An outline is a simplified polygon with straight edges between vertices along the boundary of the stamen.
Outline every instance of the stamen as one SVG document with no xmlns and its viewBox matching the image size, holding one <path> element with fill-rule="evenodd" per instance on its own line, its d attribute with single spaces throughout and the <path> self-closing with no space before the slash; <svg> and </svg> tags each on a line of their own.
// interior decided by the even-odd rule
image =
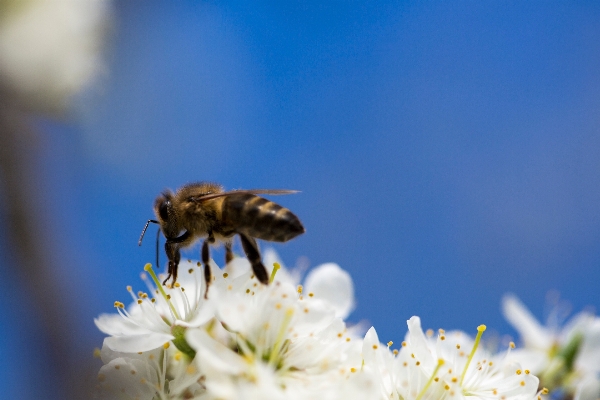
<svg viewBox="0 0 600 400">
<path fill-rule="evenodd" d="M 418 395 L 415 400 L 421 400 L 424 395 L 431 385 L 434 380 L 435 377 L 441 367 L 444 363 L 444 359 L 438 359 L 438 363 L 431 376 L 421 392 Z"/>
<path fill-rule="evenodd" d="M 181 319 L 173 305 L 170 300 L 170 296 L 166 294 L 158 278 L 152 268 L 151 264 L 147 263 L 144 267 L 145 271 L 149 272 L 158 289 L 162 295 L 169 306 L 174 315 L 177 319 Z"/>
<path fill-rule="evenodd" d="M 481 339 L 482 333 L 486 330 L 486 326 L 482 324 L 482 325 L 478 326 L 477 328 L 478 332 L 473 347 L 466 363 L 463 371 L 461 377 L 460 384 L 462 387 L 467 370 L 474 356 L 476 350 L 478 346 Z"/>
<path fill-rule="evenodd" d="M 281 267 L 279 263 L 275 262 L 274 264 L 273 262 L 273 269 L 271 273 L 270 280 L 269 278 L 269 283 L 273 283 L 274 280 L 277 272 Z"/>
<path fill-rule="evenodd" d="M 275 342 L 271 351 L 269 359 L 269 364 L 275 365 L 280 352 L 283 347 L 285 333 L 292 319 L 294 312 L 294 308 L 288 308 L 286 311 Z"/>
</svg>

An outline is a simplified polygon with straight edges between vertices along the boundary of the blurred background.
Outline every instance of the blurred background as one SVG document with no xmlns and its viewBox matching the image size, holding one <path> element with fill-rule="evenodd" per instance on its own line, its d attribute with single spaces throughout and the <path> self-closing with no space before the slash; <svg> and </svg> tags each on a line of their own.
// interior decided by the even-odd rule
<svg viewBox="0 0 600 400">
<path fill-rule="evenodd" d="M 78 40 L 84 40 L 80 24 L 91 21 L 91 38 L 80 47 L 87 51 L 79 62 L 81 82 L 70 82 L 76 74 L 45 60 L 23 58 L 15 69 L 6 55 L 32 48 L 47 25 L 54 29 L 69 12 L 64 1 L 45 7 L 44 22 L 27 25 L 16 37 L 33 39 L 13 53 L 10 16 L 23 11 L 12 1 L 3 0 L 0 19 L 1 127 L 0 235 L 1 251 L 0 379 L 6 398 L 88 398 L 101 362 L 91 357 L 104 338 L 92 321 L 99 313 L 112 312 L 114 300 L 129 301 L 125 286 L 142 287 L 139 275 L 145 262 L 154 262 L 154 225 L 141 249 L 136 242 L 159 191 L 204 179 L 234 188 L 280 188 L 301 190 L 300 194 L 272 199 L 294 211 L 304 223 L 306 234 L 288 243 L 273 245 L 287 266 L 335 262 L 352 274 L 358 306 L 348 320 L 376 326 L 381 341 L 402 341 L 408 317 L 420 315 L 424 328 L 462 329 L 472 333 L 481 322 L 498 335 L 515 335 L 499 311 L 503 293 L 515 292 L 539 319 L 545 319 L 558 292 L 576 311 L 600 305 L 600 4 L 593 2 L 285 2 L 89 2 L 73 25 Z M 64 57 L 70 64 L 76 57 L 58 39 L 41 50 L 47 57 Z M 14 81 L 11 70 L 20 73 L 31 66 L 31 76 Z M 69 90 L 44 87 L 58 82 L 61 73 Z M 183 256 L 198 259 L 199 245 Z M 223 250 L 212 253 L 222 265 Z M 38 86 L 29 87 L 35 77 L 42 77 Z"/>
</svg>

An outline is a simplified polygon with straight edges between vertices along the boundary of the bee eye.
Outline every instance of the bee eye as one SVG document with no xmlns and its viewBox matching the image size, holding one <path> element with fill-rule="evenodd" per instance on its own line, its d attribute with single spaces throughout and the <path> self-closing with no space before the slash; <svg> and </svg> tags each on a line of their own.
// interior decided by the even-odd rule
<svg viewBox="0 0 600 400">
<path fill-rule="evenodd" d="M 160 217 L 163 221 L 167 221 L 169 216 L 168 215 L 168 209 L 171 205 L 170 201 L 166 200 L 162 202 L 161 203 L 159 207 L 159 213 Z"/>
</svg>

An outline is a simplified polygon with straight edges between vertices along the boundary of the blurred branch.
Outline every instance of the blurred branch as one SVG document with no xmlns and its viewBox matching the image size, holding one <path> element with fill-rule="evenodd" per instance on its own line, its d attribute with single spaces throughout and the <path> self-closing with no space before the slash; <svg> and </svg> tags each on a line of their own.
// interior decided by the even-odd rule
<svg viewBox="0 0 600 400">
<path fill-rule="evenodd" d="M 26 122 L 26 117 L 15 105 L 10 103 L 10 97 L 0 88 L 0 179 L 3 190 L 3 217 L 6 241 L 4 245 L 12 257 L 3 257 L 5 262 L 16 261 L 16 265 L 10 267 L 4 276 L 5 282 L 19 286 L 21 293 L 31 299 L 34 306 L 28 313 L 35 316 L 41 331 L 35 335 L 40 339 L 44 354 L 40 355 L 46 365 L 38 369 L 39 373 L 51 374 L 52 382 L 58 385 L 57 398 L 81 399 L 90 397 L 91 385 L 89 376 L 93 376 L 90 367 L 72 355 L 72 325 L 76 322 L 70 320 L 68 312 L 70 306 L 64 295 L 68 291 L 63 286 L 64 280 L 58 280 L 55 275 L 57 258 L 53 253 L 50 241 L 51 232 L 43 215 L 47 211 L 44 201 L 46 195 L 42 192 L 36 167 L 39 139 L 38 135 Z"/>
</svg>

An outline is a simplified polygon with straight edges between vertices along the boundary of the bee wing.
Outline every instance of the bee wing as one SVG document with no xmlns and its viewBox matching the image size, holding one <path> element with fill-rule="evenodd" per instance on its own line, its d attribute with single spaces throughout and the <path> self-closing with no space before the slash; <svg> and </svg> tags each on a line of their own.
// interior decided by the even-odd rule
<svg viewBox="0 0 600 400">
<path fill-rule="evenodd" d="M 282 195 L 298 193 L 300 191 L 294 190 L 272 189 L 251 189 L 247 190 L 235 190 L 219 193 L 209 194 L 202 196 L 196 196 L 190 199 L 197 202 L 201 202 L 225 196 L 236 194 L 261 194 L 278 195 Z"/>
</svg>

